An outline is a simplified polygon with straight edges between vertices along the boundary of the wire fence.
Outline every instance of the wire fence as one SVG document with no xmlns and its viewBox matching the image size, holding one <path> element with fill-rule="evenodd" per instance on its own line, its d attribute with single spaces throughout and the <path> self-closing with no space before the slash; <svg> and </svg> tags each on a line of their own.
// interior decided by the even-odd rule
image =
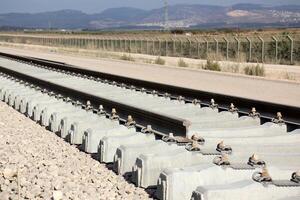
<svg viewBox="0 0 300 200">
<path fill-rule="evenodd" d="M 27 44 L 40 45 L 56 47 L 74 48 L 129 53 L 145 54 L 159 56 L 165 56 L 191 58 L 200 59 L 223 60 L 243 62 L 278 63 L 279 64 L 300 64 L 300 34 L 264 35 L 236 36 L 188 36 L 184 35 L 170 36 L 148 37 L 144 34 L 140 35 L 132 35 L 116 37 L 115 35 L 111 36 L 106 35 L 96 36 L 50 35 L 45 36 L 37 35 L 20 35 L 0 34 L 0 41 L 3 42 Z"/>
</svg>

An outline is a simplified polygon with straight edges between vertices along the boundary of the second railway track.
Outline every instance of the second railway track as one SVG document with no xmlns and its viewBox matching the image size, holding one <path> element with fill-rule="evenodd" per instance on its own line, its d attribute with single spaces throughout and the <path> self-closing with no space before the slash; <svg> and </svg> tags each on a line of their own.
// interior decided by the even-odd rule
<svg viewBox="0 0 300 200">
<path fill-rule="evenodd" d="M 131 181 L 138 187 L 156 187 L 156 197 L 160 199 L 218 199 L 221 195 L 223 199 L 235 199 L 242 193 L 246 199 L 284 199 L 300 197 L 300 155 L 299 151 L 300 137 L 300 108 L 226 96 L 224 95 L 208 93 L 147 82 L 81 69 L 61 63 L 46 60 L 10 55 L 1 53 L 0 62 L 0 98 L 17 110 L 41 124 L 73 144 L 79 145 L 82 150 L 95 156 L 100 162 L 113 163 L 113 169 L 117 174 L 129 176 Z M 237 104 L 240 111 L 234 106 L 232 102 Z M 218 99 L 217 104 L 213 99 Z M 273 119 L 271 116 L 277 114 Z"/>
</svg>

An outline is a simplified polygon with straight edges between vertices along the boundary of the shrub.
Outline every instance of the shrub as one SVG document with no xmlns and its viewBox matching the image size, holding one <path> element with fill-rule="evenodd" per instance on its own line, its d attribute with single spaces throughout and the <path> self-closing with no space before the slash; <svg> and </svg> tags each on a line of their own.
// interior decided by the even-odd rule
<svg viewBox="0 0 300 200">
<path fill-rule="evenodd" d="M 244 71 L 246 75 L 257 76 L 265 76 L 265 71 L 264 66 L 260 66 L 258 63 L 255 67 L 251 66 L 248 66 L 244 68 Z"/>
<path fill-rule="evenodd" d="M 205 66 L 204 67 L 205 70 L 217 71 L 221 71 L 221 70 L 220 66 L 218 62 L 214 62 L 209 60 L 207 60 L 207 62 Z"/>
<path fill-rule="evenodd" d="M 161 65 L 165 65 L 165 60 L 160 57 L 157 57 L 154 62 L 156 64 Z"/>
<path fill-rule="evenodd" d="M 179 67 L 188 67 L 189 66 L 188 63 L 186 63 L 183 59 L 179 59 L 178 64 Z"/>
<path fill-rule="evenodd" d="M 128 55 L 124 54 L 119 58 L 122 60 L 130 61 L 134 61 L 134 59 L 129 53 Z"/>
<path fill-rule="evenodd" d="M 293 74 L 286 72 L 285 77 L 284 78 L 288 80 L 292 80 L 295 81 L 296 79 L 296 78 Z"/>
<path fill-rule="evenodd" d="M 182 29 L 174 29 L 170 31 L 172 32 L 170 33 L 175 34 L 183 34 L 186 32 Z"/>
</svg>

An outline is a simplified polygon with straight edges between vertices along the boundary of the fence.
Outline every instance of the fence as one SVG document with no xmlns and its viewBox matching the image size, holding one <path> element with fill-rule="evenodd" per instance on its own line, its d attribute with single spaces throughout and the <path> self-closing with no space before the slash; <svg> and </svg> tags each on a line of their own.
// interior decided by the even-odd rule
<svg viewBox="0 0 300 200">
<path fill-rule="evenodd" d="M 29 44 L 60 47 L 64 47 L 118 52 L 131 53 L 146 54 L 158 56 L 164 56 L 181 57 L 201 59 L 226 60 L 245 62 L 258 62 L 267 63 L 290 64 L 300 63 L 300 35 L 293 35 L 283 34 L 274 36 L 268 35 L 256 35 L 233 37 L 235 36 L 187 36 L 183 35 L 171 36 L 147 37 L 144 35 L 132 35 L 116 37 L 116 36 L 96 36 L 57 35 L 40 36 L 38 35 L 20 35 L 0 34 L 0 41 L 4 42 Z"/>
</svg>

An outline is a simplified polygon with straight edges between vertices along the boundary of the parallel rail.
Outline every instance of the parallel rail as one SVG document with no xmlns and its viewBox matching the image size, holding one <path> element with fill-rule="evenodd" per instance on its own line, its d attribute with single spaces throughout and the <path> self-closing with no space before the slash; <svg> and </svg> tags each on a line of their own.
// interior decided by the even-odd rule
<svg viewBox="0 0 300 200">
<path fill-rule="evenodd" d="M 266 122 L 271 120 L 279 110 L 283 115 L 289 131 L 300 128 L 300 107 L 285 105 L 250 99 L 241 97 L 209 92 L 164 84 L 132 78 L 95 71 L 81 68 L 71 65 L 65 63 L 30 57 L 14 55 L 0 52 L 0 56 L 7 58 L 14 59 L 23 62 L 50 67 L 54 69 L 61 70 L 84 75 L 91 77 L 105 79 L 111 82 L 113 81 L 119 84 L 125 84 L 128 86 L 132 85 L 137 88 L 146 88 L 149 92 L 155 90 L 161 95 L 165 93 L 171 94 L 171 98 L 175 99 L 179 96 L 184 96 L 186 102 L 191 102 L 195 99 L 200 99 L 203 106 L 208 106 L 211 99 L 213 98 L 218 104 L 220 110 L 228 110 L 228 106 L 233 103 L 238 107 L 240 115 L 247 115 L 253 106 L 260 112 L 261 116 L 262 122 Z M 145 117 L 150 120 L 151 119 L 154 125 L 162 121 L 154 119 L 157 117 L 149 113 L 143 113 L 143 111 L 136 111 L 132 108 L 127 108 L 120 105 L 118 108 L 122 111 L 123 109 L 134 113 L 138 113 L 138 116 Z M 167 119 L 166 121 L 170 121 L 170 125 L 177 125 L 176 132 L 185 132 L 185 127 L 182 125 L 185 121 Z M 81 93 L 80 95 L 84 99 L 89 99 L 94 98 Z M 108 100 L 105 104 L 110 108 L 112 105 Z M 75 91 L 65 91 L 70 95 Z M 55 86 L 48 85 L 51 89 L 55 89 Z M 39 83 L 46 87 L 47 87 L 47 83 Z M 63 92 L 64 88 L 61 88 L 59 92 Z M 143 124 L 146 123 L 142 120 L 141 120 Z"/>
<path fill-rule="evenodd" d="M 47 121 L 50 129 L 72 144 L 76 144 L 82 150 L 89 153 L 103 163 L 112 163 L 112 169 L 119 175 L 131 175 L 129 180 L 134 183 L 137 187 L 148 188 L 156 187 L 156 198 L 163 200 L 190 199 L 191 195 L 197 193 L 196 199 L 201 199 L 204 194 L 203 188 L 227 186 L 209 198 L 218 199 L 222 190 L 226 199 L 231 199 L 241 194 L 245 194 L 249 200 L 253 193 L 271 200 L 273 196 L 286 197 L 299 194 L 300 178 L 294 170 L 299 168 L 299 145 L 300 129 L 287 133 L 285 124 L 280 120 L 260 125 L 261 121 L 258 117 L 238 117 L 235 112 L 226 112 L 218 113 L 216 109 L 201 108 L 197 105 L 182 105 L 183 102 L 171 101 L 167 98 L 160 98 L 133 90 L 143 90 L 137 87 L 148 86 L 148 94 L 158 86 L 163 87 L 176 99 L 180 95 L 186 94 L 186 101 L 190 102 L 197 94 L 202 97 L 202 105 L 208 106 L 210 98 L 215 98 L 222 101 L 223 105 L 228 102 L 238 102 L 240 99 L 218 95 L 204 96 L 211 94 L 191 90 L 158 84 L 131 79 L 113 79 L 114 75 L 107 76 L 111 82 L 105 80 L 101 73 L 66 65 L 62 63 L 24 57 L 23 60 L 12 58 L 39 66 L 30 66 L 1 58 L 3 65 L 0 70 L 3 79 L 0 99 L 47 128 Z M 119 124 L 114 122 L 119 118 L 113 120 L 91 114 L 91 107 L 82 106 L 87 112 L 78 112 L 79 105 L 76 100 L 83 102 L 90 100 L 94 107 L 102 104 L 109 113 L 111 108 L 116 108 L 121 119 Z M 176 116 L 185 117 L 185 110 L 188 116 L 192 115 L 197 117 L 185 118 L 192 121 L 191 131 L 187 135 L 195 134 L 190 138 L 174 137 L 170 135 L 161 139 L 167 133 L 172 132 L 178 135 L 185 136 L 187 121 Z M 138 126 L 125 126 L 121 125 L 129 114 L 133 116 Z M 138 130 L 149 124 L 156 130 L 154 135 Z M 277 174 L 292 173 L 291 180 L 288 176 L 283 180 L 277 180 Z M 139 106 L 139 104 L 147 104 L 148 97 L 162 100 L 161 104 L 154 101 L 149 101 L 147 106 Z M 283 112 L 282 107 L 266 103 L 269 109 L 275 109 Z M 298 123 L 287 121 L 289 128 L 298 127 Z M 143 98 L 136 96 L 128 97 L 130 92 L 137 93 L 142 93 Z M 123 91 L 113 95 L 105 95 L 105 92 L 111 93 L 114 89 Z M 258 106 L 251 101 L 244 101 L 245 106 Z M 210 126 L 206 126 L 192 127 L 199 122 L 204 122 Z M 66 97 L 72 97 L 76 106 L 70 105 Z M 267 172 L 265 160 L 272 171 L 272 178 Z M 293 113 L 297 122 L 297 111 L 291 107 L 289 111 Z M 168 109 L 176 109 L 180 106 L 184 108 L 173 113 Z M 251 186 L 251 192 L 247 195 L 244 191 Z M 265 108 L 266 114 L 274 114 L 274 110 L 269 111 Z M 248 110 L 241 110 L 240 115 L 246 115 Z M 263 115 L 263 120 L 271 120 L 269 116 Z M 253 152 L 259 152 L 262 159 L 258 158 Z M 161 96 L 166 92 L 164 88 L 159 91 Z M 245 186 L 241 187 L 240 181 L 246 182 Z M 77 74 L 63 74 L 73 71 Z M 56 116 L 56 120 L 50 120 L 52 116 Z M 257 172 L 258 168 L 263 168 L 262 172 Z M 214 190 L 206 190 L 213 195 Z M 57 128 L 59 120 L 62 127 Z M 105 117 L 112 117 L 107 112 Z M 193 192 L 198 186 L 202 188 Z M 198 109 L 204 112 L 193 112 Z M 160 109 L 168 105 L 166 110 Z M 265 188 L 265 184 L 273 185 Z M 60 110 L 59 115 L 53 114 Z M 227 125 L 221 126 L 224 121 Z M 186 145 L 184 150 L 181 145 Z M 221 170 L 216 166 L 222 166 Z M 49 91 L 41 90 L 45 88 Z M 224 105 L 221 109 L 226 109 Z"/>
<path fill-rule="evenodd" d="M 91 101 L 95 109 L 97 105 L 103 105 L 105 109 L 109 112 L 113 108 L 117 109 L 119 115 L 122 121 L 126 121 L 127 115 L 132 115 L 137 123 L 137 127 L 143 128 L 150 124 L 157 135 L 161 135 L 162 136 L 172 132 L 177 135 L 185 136 L 187 130 L 185 124 L 187 123 L 182 119 L 177 119 L 170 117 L 147 111 L 134 107 L 107 99 L 96 96 L 69 88 L 59 85 L 40 79 L 5 68 L 0 65 L 0 71 L 17 78 L 33 84 L 38 86 L 68 97 L 73 98 L 82 102 Z"/>
</svg>

